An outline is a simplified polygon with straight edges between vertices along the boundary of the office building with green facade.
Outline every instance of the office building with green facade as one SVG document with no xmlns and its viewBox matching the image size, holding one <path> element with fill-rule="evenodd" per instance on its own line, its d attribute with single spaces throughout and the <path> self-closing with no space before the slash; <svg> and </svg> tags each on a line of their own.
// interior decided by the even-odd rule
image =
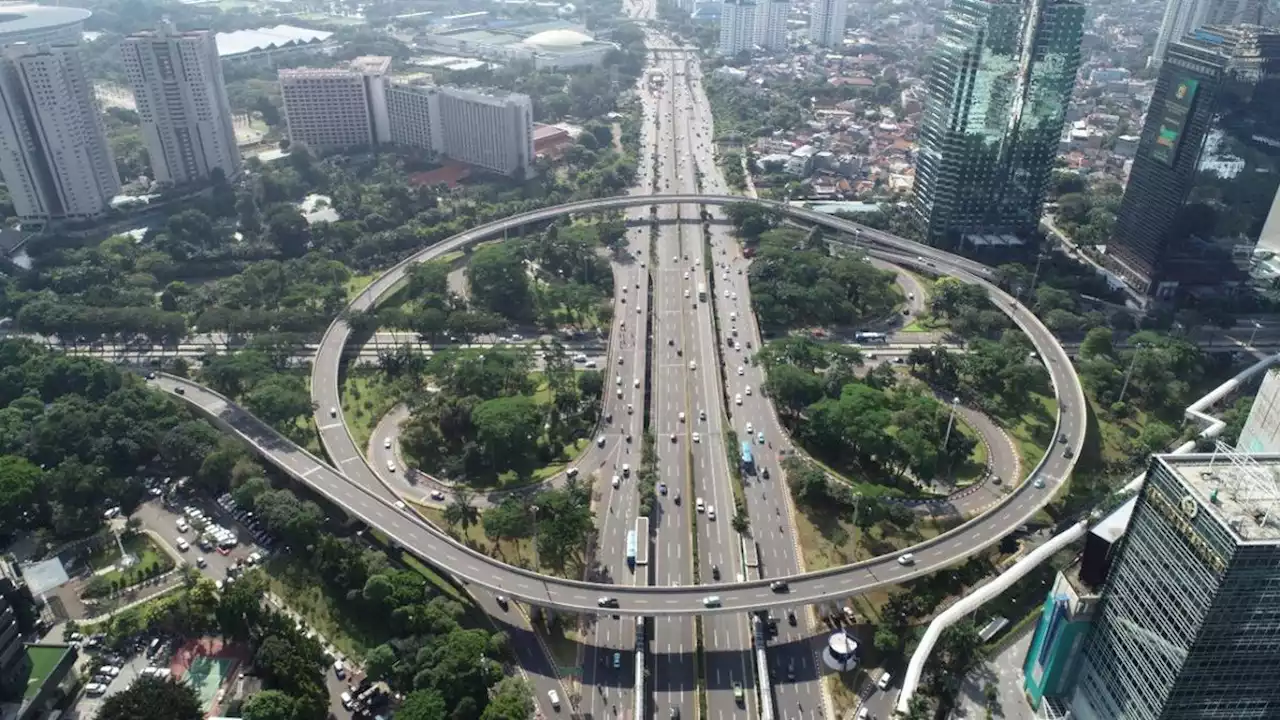
<svg viewBox="0 0 1280 720">
<path fill-rule="evenodd" d="M 926 81 L 927 95 L 918 151 L 913 202 L 914 214 L 929 244 L 957 248 L 967 235 L 1010 234 L 1025 238 L 1036 231 L 1078 69 L 1085 7 L 1075 0 L 954 0 L 945 15 Z"/>
</svg>

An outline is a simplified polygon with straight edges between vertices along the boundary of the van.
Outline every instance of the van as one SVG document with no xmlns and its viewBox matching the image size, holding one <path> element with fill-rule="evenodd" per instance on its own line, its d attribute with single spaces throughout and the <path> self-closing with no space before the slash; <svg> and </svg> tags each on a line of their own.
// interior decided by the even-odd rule
<svg viewBox="0 0 1280 720">
<path fill-rule="evenodd" d="M 877 682 L 877 687 L 882 691 L 887 690 L 892 679 L 892 674 L 885 672 L 887 673 L 882 674 L 880 678 Z"/>
</svg>

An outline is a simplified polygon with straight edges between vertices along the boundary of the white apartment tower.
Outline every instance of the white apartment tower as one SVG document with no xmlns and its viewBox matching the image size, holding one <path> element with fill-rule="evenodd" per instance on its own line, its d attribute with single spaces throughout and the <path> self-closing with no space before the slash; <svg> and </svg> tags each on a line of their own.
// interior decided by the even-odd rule
<svg viewBox="0 0 1280 720">
<path fill-rule="evenodd" d="M 837 48 L 842 46 L 847 13 L 847 0 L 812 0 L 810 15 L 809 40 L 823 46 Z"/>
<path fill-rule="evenodd" d="M 291 139 L 322 150 L 388 143 L 418 147 L 501 174 L 523 176 L 530 170 L 534 156 L 531 101 L 525 94 L 489 94 L 442 86 L 417 86 L 389 81 L 389 58 L 369 57 L 355 59 L 349 68 L 279 71 Z"/>
<path fill-rule="evenodd" d="M 528 96 L 514 93 L 503 95 L 488 95 L 455 88 L 438 88 L 439 113 L 442 138 L 441 153 L 451 158 L 507 175 L 523 175 L 527 173 L 534 157 L 532 131 L 532 106 Z"/>
<path fill-rule="evenodd" d="M 5 48 L 0 64 L 0 170 L 22 223 L 41 223 L 53 220 L 85 220 L 100 217 L 110 208 L 110 200 L 121 190 L 115 163 L 108 145 L 100 111 L 80 53 L 75 45 L 35 46 L 19 42 Z"/>
<path fill-rule="evenodd" d="M 389 139 L 389 125 L 387 121 L 385 100 L 381 106 L 381 112 L 375 112 L 371 100 L 382 96 L 382 88 L 391 58 L 379 57 L 361 57 L 354 60 L 348 68 L 319 69 L 315 68 L 284 69 L 279 71 L 282 96 L 291 141 L 303 143 L 318 151 L 372 145 Z"/>
<path fill-rule="evenodd" d="M 764 0 L 757 6 L 756 19 L 756 31 L 755 44 L 767 50 L 779 50 L 786 48 L 786 38 L 787 22 L 790 10 L 790 0 Z"/>
<path fill-rule="evenodd" d="M 132 34 L 121 43 L 121 51 L 125 69 L 133 89 L 142 129 L 142 135 L 148 151 L 155 181 L 179 185 L 207 180 L 213 168 L 220 168 L 228 179 L 234 177 L 239 170 L 241 159 L 237 145 L 223 75 L 213 32 L 208 30 L 178 32 L 167 19 L 156 30 Z"/>
<path fill-rule="evenodd" d="M 733 56 L 744 50 L 751 50 L 754 46 L 757 34 L 757 6 L 754 0 L 724 0 L 721 7 L 720 28 L 718 51 L 722 56 Z"/>
</svg>

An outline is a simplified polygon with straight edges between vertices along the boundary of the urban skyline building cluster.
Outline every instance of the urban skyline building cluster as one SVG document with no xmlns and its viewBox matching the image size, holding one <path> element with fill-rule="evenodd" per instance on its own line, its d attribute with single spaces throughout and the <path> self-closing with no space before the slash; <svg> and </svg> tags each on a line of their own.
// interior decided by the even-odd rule
<svg viewBox="0 0 1280 720">
<path fill-rule="evenodd" d="M 785 49 L 787 21 L 791 6 L 789 0 L 724 0 L 721 5 L 718 51 L 721 55 L 730 56 L 757 48 L 769 51 Z"/>
<path fill-rule="evenodd" d="M 21 222 L 40 225 L 51 221 L 87 222 L 104 216 L 122 185 L 106 135 L 103 118 L 80 48 L 81 33 L 88 11 L 25 5 L 15 30 L 0 33 L 3 50 L 0 59 L 0 173 L 8 189 Z M 212 31 L 203 30 L 180 32 L 164 21 L 157 30 L 130 35 L 121 44 L 122 59 L 133 90 L 155 181 L 179 185 L 207 181 L 215 167 L 233 177 L 240 165 L 226 91 Z"/>
<path fill-rule="evenodd" d="M 517 93 L 488 94 L 448 86 L 408 84 L 390 80 L 390 57 L 366 56 L 354 59 L 347 67 L 286 69 L 278 72 L 290 139 L 324 151 L 391 143 L 426 149 L 446 157 L 505 175 L 522 176 L 529 172 L 534 158 L 532 104 L 528 96 Z"/>
</svg>

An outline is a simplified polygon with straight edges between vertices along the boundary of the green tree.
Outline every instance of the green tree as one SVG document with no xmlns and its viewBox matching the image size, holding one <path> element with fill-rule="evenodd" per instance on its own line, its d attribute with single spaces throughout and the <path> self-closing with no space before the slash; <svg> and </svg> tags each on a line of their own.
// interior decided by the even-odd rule
<svg viewBox="0 0 1280 720">
<path fill-rule="evenodd" d="M 535 709 L 532 690 L 528 683 L 521 678 L 515 677 L 503 678 L 493 689 L 489 702 L 481 716 L 481 720 L 526 720 L 533 715 Z"/>
<path fill-rule="evenodd" d="M 522 251 L 516 243 L 492 243 L 479 248 L 472 255 L 467 267 L 467 273 L 471 298 L 477 306 L 512 320 L 528 319 L 534 303 Z"/>
<path fill-rule="evenodd" d="M 292 696 L 278 690 L 262 690 L 249 698 L 242 708 L 242 717 L 246 720 L 298 720 L 298 704 Z"/>
<path fill-rule="evenodd" d="M 373 680 L 385 680 L 392 677 L 397 662 L 397 658 L 394 650 L 389 644 L 382 644 L 372 649 L 367 655 L 365 661 L 365 668 L 367 676 Z"/>
<path fill-rule="evenodd" d="M 514 467 L 522 469 L 534 458 L 543 420 L 539 406 L 532 397 L 522 396 L 500 397 L 480 403 L 473 409 L 471 419 L 476 429 L 476 440 L 488 455 L 492 467 L 503 469 Z"/>
<path fill-rule="evenodd" d="M 1079 354 L 1082 359 L 1089 359 L 1097 357 L 1108 358 L 1114 357 L 1113 333 L 1109 328 L 1097 327 L 1089 331 L 1081 344 Z"/>
<path fill-rule="evenodd" d="M 396 711 L 397 720 L 446 720 L 449 716 L 444 699 L 440 693 L 433 690 L 416 690 L 407 695 L 404 701 Z"/>
<path fill-rule="evenodd" d="M 104 701 L 97 717 L 103 720 L 201 720 L 204 714 L 198 698 L 192 686 L 169 679 L 150 677 L 140 677 L 127 688 L 113 695 Z"/>
<path fill-rule="evenodd" d="M 0 536 L 8 536 L 21 528 L 23 514 L 32 510 L 39 496 L 42 474 L 40 467 L 21 457 L 12 455 L 1 455 L 0 460 Z"/>
<path fill-rule="evenodd" d="M 444 520 L 451 526 L 460 526 L 464 532 L 478 521 L 480 517 L 480 513 L 473 503 L 472 493 L 467 489 L 459 487 L 455 489 L 453 500 L 444 508 Z"/>
</svg>

